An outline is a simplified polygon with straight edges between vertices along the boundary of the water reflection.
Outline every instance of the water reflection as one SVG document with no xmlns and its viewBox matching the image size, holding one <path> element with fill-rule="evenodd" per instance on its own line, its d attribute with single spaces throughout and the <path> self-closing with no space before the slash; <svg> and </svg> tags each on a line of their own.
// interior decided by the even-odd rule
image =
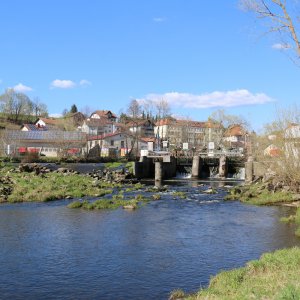
<svg viewBox="0 0 300 300">
<path fill-rule="evenodd" d="M 193 291 L 206 284 L 210 277 L 222 269 L 229 269 L 243 265 L 246 261 L 259 257 L 263 252 L 299 244 L 293 233 L 293 228 L 279 222 L 280 216 L 291 214 L 291 208 L 249 206 L 236 202 L 226 202 L 222 201 L 225 191 L 219 187 L 233 182 L 216 182 L 187 181 L 173 183 L 168 180 L 169 190 L 161 193 L 161 200 L 152 202 L 138 210 L 129 212 L 121 209 L 113 211 L 88 211 L 66 209 L 66 201 L 49 203 L 4 205 L 0 206 L 0 263 L 1 273 L 0 290 L 1 298 L 19 299 L 23 298 L 38 299 L 42 298 L 53 299 L 166 299 L 170 291 L 176 288 L 182 288 L 187 291 Z M 218 194 L 208 195 L 201 193 L 211 185 L 218 190 Z M 188 193 L 186 199 L 175 198 L 172 194 L 175 190 Z"/>
</svg>

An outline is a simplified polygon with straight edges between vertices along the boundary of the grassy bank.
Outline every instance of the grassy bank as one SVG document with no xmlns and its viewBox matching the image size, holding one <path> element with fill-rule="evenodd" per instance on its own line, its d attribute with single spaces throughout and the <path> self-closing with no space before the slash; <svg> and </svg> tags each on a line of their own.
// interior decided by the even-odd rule
<svg viewBox="0 0 300 300">
<path fill-rule="evenodd" d="M 250 261 L 245 267 L 229 271 L 225 271 L 220 273 L 211 279 L 209 287 L 201 290 L 195 294 L 191 295 L 187 295 L 178 290 L 173 292 L 170 299 L 189 299 L 193 300 L 200 299 L 204 299 L 208 300 L 213 299 L 287 299 L 300 299 L 300 248 L 292 248 L 275 251 L 277 252 L 263 254 L 259 260 Z"/>
<path fill-rule="evenodd" d="M 238 200 L 245 203 L 255 205 L 268 205 L 294 201 L 293 194 L 290 192 L 286 191 L 270 192 L 264 184 L 260 183 L 258 184 L 248 185 L 236 187 L 232 188 L 229 193 L 225 198 L 225 200 Z"/>
</svg>

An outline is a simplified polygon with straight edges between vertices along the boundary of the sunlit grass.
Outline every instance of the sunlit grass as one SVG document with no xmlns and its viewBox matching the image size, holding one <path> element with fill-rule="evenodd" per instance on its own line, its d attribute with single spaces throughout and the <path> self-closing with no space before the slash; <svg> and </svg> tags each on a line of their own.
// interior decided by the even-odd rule
<svg viewBox="0 0 300 300">
<path fill-rule="evenodd" d="M 279 250 L 273 253 L 269 253 L 263 254 L 259 260 L 250 261 L 245 267 L 228 271 L 221 272 L 210 280 L 209 287 L 198 292 L 192 295 L 184 295 L 180 294 L 177 298 L 172 295 L 169 299 L 204 299 L 208 300 L 215 299 L 271 299 L 300 299 L 300 248 L 295 248 Z"/>
</svg>

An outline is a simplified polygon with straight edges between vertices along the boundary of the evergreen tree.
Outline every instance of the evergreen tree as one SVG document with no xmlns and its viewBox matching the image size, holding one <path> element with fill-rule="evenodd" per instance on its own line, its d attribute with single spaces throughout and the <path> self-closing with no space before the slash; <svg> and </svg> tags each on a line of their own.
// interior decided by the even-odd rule
<svg viewBox="0 0 300 300">
<path fill-rule="evenodd" d="M 71 106 L 70 113 L 77 113 L 78 111 L 77 106 L 74 104 Z"/>
</svg>

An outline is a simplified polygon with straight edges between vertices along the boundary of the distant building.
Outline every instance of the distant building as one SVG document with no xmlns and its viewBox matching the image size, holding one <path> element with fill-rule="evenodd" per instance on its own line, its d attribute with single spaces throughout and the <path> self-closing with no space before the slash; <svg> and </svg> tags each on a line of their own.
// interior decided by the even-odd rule
<svg viewBox="0 0 300 300">
<path fill-rule="evenodd" d="M 269 145 L 265 150 L 264 148 L 264 156 L 274 157 L 278 157 L 282 153 L 281 149 L 277 146 L 273 144 Z"/>
<path fill-rule="evenodd" d="M 220 124 L 212 121 L 202 122 L 190 120 L 178 120 L 169 118 L 158 121 L 155 125 L 154 132 L 156 137 L 162 140 L 168 140 L 171 148 L 182 147 L 182 143 L 188 143 L 189 148 L 195 147 L 197 149 L 207 146 L 209 142 L 219 142 L 223 128 Z"/>
<path fill-rule="evenodd" d="M 40 155 L 54 157 L 61 156 L 76 155 L 78 156 L 83 154 L 86 147 L 86 134 L 81 132 L 73 131 L 56 131 L 52 130 L 48 131 L 42 130 L 22 131 L 14 130 L 7 130 L 3 136 L 4 146 L 8 155 L 20 156 L 24 155 L 28 153 L 37 153 Z"/>
</svg>

